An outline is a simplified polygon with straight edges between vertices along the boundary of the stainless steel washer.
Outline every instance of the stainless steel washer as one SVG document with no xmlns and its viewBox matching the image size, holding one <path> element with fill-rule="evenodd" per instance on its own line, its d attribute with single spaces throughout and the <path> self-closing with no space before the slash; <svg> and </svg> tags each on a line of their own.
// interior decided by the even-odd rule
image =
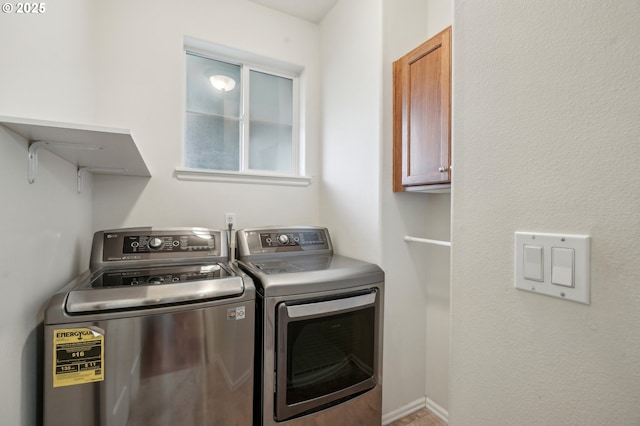
<svg viewBox="0 0 640 426">
<path fill-rule="evenodd" d="M 328 230 L 320 227 L 283 227 L 239 230 L 237 234 L 239 264 L 254 280 L 257 291 L 258 325 L 256 329 L 256 424 L 316 425 L 320 424 L 353 425 L 381 425 L 382 340 L 382 318 L 384 283 L 384 272 L 376 265 L 334 254 Z"/>
<path fill-rule="evenodd" d="M 131 228 L 98 232 L 94 235 L 90 268 L 52 297 L 45 311 L 44 344 L 44 426 L 134 426 L 149 425 L 160 426 L 247 425 L 252 423 L 255 310 L 255 288 L 251 279 L 228 263 L 227 232 L 200 228 L 157 229 L 153 228 Z"/>
</svg>

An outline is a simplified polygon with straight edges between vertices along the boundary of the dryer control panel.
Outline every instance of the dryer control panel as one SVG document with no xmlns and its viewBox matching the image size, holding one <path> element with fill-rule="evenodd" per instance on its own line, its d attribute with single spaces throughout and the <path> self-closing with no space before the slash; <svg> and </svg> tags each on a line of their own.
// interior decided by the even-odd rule
<svg viewBox="0 0 640 426">
<path fill-rule="evenodd" d="M 324 233 L 319 231 L 295 231 L 291 232 L 260 232 L 260 242 L 262 248 L 269 248 L 287 246 L 298 246 L 302 247 L 319 246 L 323 248 L 327 248 L 327 243 Z"/>
<path fill-rule="evenodd" d="M 301 254 L 307 252 L 315 254 L 332 254 L 332 247 L 327 228 L 315 227 L 285 227 L 283 228 L 271 228 L 239 230 L 236 235 L 238 242 L 239 256 L 243 257 L 257 255 L 263 255 L 289 253 Z"/>
</svg>

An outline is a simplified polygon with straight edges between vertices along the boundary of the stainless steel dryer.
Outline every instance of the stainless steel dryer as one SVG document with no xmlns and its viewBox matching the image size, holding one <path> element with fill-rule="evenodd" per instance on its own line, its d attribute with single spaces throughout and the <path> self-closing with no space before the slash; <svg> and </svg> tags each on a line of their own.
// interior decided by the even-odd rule
<svg viewBox="0 0 640 426">
<path fill-rule="evenodd" d="M 227 232 L 198 228 L 159 229 L 153 228 L 132 228 L 97 232 L 93 241 L 90 268 L 52 297 L 45 311 L 44 344 L 44 426 L 160 426 L 247 425 L 252 423 L 255 303 L 255 288 L 251 279 L 227 263 Z"/>
<path fill-rule="evenodd" d="M 381 424 L 382 340 L 382 318 L 384 283 L 384 272 L 376 265 L 334 254 L 328 230 L 320 227 L 283 227 L 238 230 L 237 235 L 239 264 L 254 280 L 257 291 L 258 325 L 256 329 L 256 424 L 273 425 L 314 425 L 323 424 L 372 426 Z"/>
</svg>

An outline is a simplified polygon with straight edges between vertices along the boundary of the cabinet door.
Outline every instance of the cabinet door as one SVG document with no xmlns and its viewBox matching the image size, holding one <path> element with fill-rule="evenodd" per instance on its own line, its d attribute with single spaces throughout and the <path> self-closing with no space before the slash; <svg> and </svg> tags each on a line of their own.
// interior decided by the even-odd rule
<svg viewBox="0 0 640 426">
<path fill-rule="evenodd" d="M 394 63 L 394 191 L 417 189 L 412 186 L 435 185 L 440 189 L 443 184 L 450 184 L 450 116 L 451 94 L 451 28 L 449 27 L 407 54 Z"/>
</svg>

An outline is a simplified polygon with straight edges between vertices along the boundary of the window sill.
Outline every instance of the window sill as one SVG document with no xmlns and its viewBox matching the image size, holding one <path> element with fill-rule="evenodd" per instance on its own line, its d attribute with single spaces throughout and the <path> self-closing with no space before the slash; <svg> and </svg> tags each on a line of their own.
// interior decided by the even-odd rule
<svg viewBox="0 0 640 426">
<path fill-rule="evenodd" d="M 311 178 L 304 176 L 290 176 L 233 172 L 215 171 L 203 169 L 194 169 L 176 168 L 175 175 L 178 180 L 189 181 L 202 181 L 232 183 L 242 183 L 272 185 L 292 186 L 305 187 L 311 185 Z"/>
</svg>

